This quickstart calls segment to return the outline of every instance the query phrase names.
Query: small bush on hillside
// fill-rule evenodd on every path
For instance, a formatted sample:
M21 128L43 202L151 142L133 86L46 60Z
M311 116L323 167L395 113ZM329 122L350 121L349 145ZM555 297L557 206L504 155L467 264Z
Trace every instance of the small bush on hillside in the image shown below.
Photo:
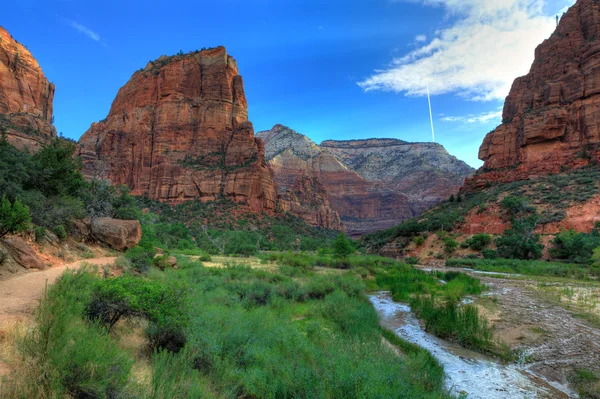
M447 254L451 254L455 252L459 245L457 241L451 238L447 237L445 238L444 239L444 250Z
M35 241L38 243L42 243L46 237L46 230L45 228L40 226L36 226L34 229L34 231Z
M482 256L486 259L497 259L499 256L497 251L489 249L484 249L482 252Z
M415 238L414 236L413 242L414 242L416 246L420 246L424 244L425 240L426 239L422 236L416 236Z
M53 233L57 236L59 240L64 241L67 237L67 233L65 227L61 225L57 225L53 230Z
M526 213L530 212L534 209L529 205L529 201L526 198L513 196L506 196L501 202L502 208L507 211L510 216L514 216Z
M480 251L482 250L490 244L492 240L491 236L487 234L476 234L467 240L466 243L468 247L476 251Z
M17 233L28 230L31 221L31 216L28 207L23 205L19 199L16 199L12 204L4 194L0 202L0 238L1 238L8 234Z

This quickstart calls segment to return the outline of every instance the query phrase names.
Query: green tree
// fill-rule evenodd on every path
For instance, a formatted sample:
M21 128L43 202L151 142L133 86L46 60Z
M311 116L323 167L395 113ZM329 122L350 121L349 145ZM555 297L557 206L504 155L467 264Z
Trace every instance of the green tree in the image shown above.
M353 242L343 233L339 233L336 238L333 244L333 248L334 256L338 258L346 258L353 253L355 250Z
M5 195L3 195L0 204L0 238L1 238L10 233L16 233L27 230L31 222L31 216L28 207L22 204L20 200L16 199L12 205Z
M533 215L523 219L512 219L512 227L504 232L503 235L496 240L496 244L498 248L498 253L502 258L523 259L537 259L541 258L544 246L540 242L540 235L533 233L538 223L538 215Z
M481 251L491 243L491 236L487 234L476 234L466 241L467 245L472 249L476 251Z

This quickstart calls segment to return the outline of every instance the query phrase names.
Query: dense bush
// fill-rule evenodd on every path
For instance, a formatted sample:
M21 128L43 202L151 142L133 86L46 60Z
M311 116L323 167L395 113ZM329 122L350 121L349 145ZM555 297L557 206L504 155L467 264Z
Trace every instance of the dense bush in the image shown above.
M21 232L28 229L31 221L31 216L27 207L23 205L18 198L17 198L12 205L5 195L3 195L0 201L0 238L1 238L8 234Z
M533 215L526 218L519 219L513 218L511 228L504 231L501 237L496 240L497 250L500 257L512 259L537 259L541 258L544 246L540 242L540 235L533 233L537 224L538 219L537 215Z
M556 235L552 243L553 245L550 249L550 255L556 259L562 259L577 263L585 263L590 261L592 257L594 249L600 246L600 235L596 229L590 234L582 233L578 233L573 230L569 230L567 231L562 231Z
M476 251L481 251L485 248L491 243L492 239L490 235L486 234L476 234L467 240L466 243L469 247L470 248Z
M86 310L87 315L90 319L98 321L110 331L115 324L124 318L143 317L150 322L146 330L146 335L152 348L164 348L174 352L180 350L185 344L184 330L188 323L187 304L187 288L182 284L178 283L164 284L158 281L153 281L131 276L122 276L122 277L103 280L95 284L89 304Z

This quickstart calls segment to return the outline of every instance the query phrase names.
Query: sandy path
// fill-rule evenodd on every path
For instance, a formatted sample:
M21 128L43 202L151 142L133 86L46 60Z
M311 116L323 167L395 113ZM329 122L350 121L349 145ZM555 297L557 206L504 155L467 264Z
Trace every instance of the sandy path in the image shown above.
M72 269L80 267L84 263L95 265L104 265L114 263L116 257L103 257L101 258L87 259L47 269L42 271L23 274L7 280L0 281L0 328L5 323L16 318L28 317L37 304L47 284L51 284L67 269Z

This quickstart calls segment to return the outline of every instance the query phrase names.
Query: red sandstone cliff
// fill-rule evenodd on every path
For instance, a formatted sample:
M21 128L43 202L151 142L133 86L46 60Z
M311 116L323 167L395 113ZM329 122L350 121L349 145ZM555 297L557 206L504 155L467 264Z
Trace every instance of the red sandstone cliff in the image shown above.
M79 152L84 162L85 176L102 175L107 177L115 184L127 184L135 195L147 194L150 198L175 203L196 198L206 201L226 197L234 201L245 203L254 211L275 210L277 193L272 174L265 162L263 142L255 138L252 125L248 120L247 104L242 80L235 61L223 47L170 57L161 57L133 75L129 82L119 90L106 119L93 125L81 138Z
M479 156L485 163L479 174L467 182L467 187L474 188L482 187L489 181L502 181L522 180L534 175L553 173L566 169L581 166L600 159L600 10L596 0L578 0L561 19L558 27L554 34L536 49L534 62L528 74L515 80L504 106L502 125L487 135L480 149Z
M21 44L16 41L5 29L0 26L0 130L6 130L9 142L19 149L28 149L34 151L42 144L57 136L52 123L52 106L55 88L46 78L37 62L30 52Z

